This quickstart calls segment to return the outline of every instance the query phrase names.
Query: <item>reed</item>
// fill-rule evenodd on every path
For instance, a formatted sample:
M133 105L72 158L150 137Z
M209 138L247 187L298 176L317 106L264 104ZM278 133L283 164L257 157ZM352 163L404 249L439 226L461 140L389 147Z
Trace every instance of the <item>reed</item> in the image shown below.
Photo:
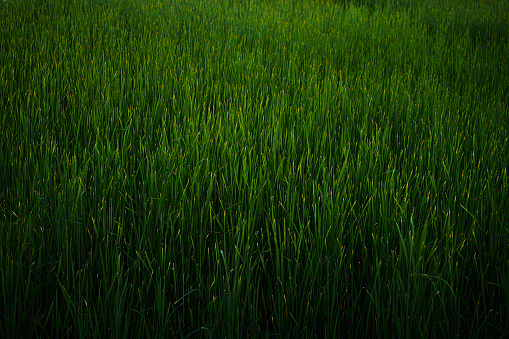
M508 2L499 1L395 1L385 2L181 0L19 0L0 3L0 338L27 337L288 337L501 337L509 332L509 185L507 167L509 161Z

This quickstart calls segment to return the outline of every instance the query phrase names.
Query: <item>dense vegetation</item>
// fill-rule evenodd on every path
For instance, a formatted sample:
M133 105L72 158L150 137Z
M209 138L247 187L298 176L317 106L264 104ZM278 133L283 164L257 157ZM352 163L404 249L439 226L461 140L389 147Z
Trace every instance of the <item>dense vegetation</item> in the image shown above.
M0 3L0 338L23 337L230 337L414 337L499 337L509 333L509 107L509 3L504 1L376 1L90 0L19 0Z

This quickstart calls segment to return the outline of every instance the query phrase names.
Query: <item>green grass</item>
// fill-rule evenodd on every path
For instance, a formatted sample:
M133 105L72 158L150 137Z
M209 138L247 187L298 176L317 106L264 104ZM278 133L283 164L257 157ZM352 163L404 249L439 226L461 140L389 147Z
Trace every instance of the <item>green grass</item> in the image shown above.
M437 337L500 338L509 333L509 101L509 4L503 1L367 1L99 0L19 0L0 3L0 338L28 337L268 337Z

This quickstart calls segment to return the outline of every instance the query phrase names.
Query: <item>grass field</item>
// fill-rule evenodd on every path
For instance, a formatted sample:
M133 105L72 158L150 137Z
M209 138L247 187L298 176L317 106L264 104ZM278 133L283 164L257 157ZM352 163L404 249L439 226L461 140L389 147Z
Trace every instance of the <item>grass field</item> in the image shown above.
M507 338L509 327L509 1L393 0L389 1L227 0L17 0L0 4L0 338L69 337L143 338L154 337L294 337Z

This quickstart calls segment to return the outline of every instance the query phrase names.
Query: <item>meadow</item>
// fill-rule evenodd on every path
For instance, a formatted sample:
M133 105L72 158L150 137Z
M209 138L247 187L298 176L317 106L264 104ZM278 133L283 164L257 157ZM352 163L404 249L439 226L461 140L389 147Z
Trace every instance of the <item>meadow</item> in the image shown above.
M292 0L15 0L0 2L0 338L71 337L147 338L388 337L505 338L509 332L509 3L502 0L356 0L348 1Z

